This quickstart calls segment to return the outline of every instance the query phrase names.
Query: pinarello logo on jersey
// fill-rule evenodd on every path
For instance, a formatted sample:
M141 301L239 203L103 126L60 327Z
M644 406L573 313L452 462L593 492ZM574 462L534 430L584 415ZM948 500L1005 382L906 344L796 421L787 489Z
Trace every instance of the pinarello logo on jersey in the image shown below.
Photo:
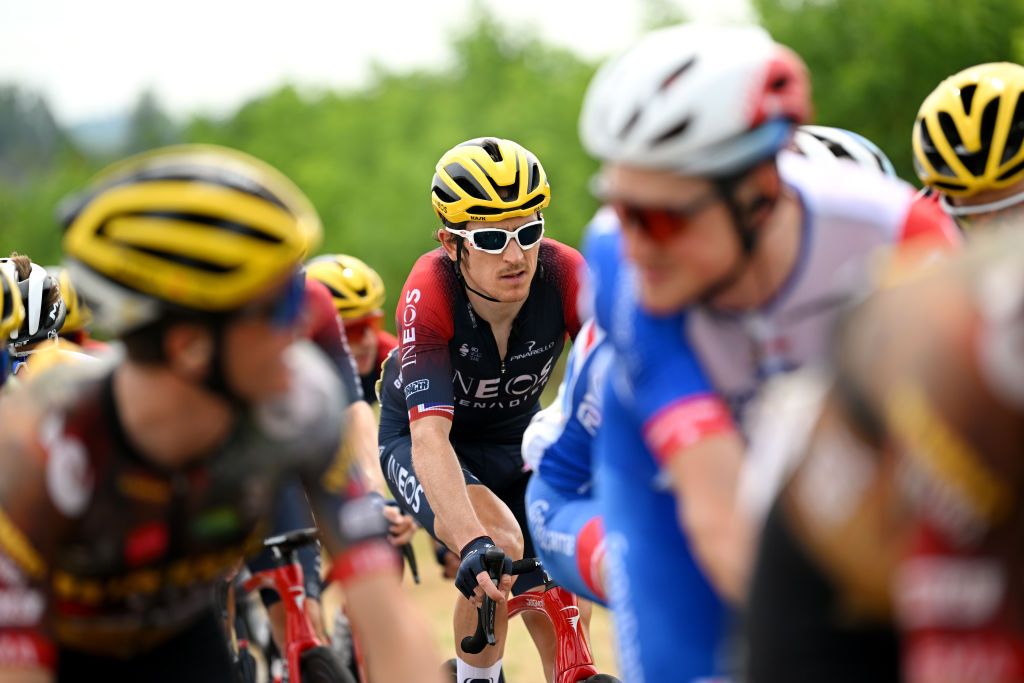
M540 347L536 347L537 342L534 340L527 341L527 351L509 356L508 361L515 361L520 360L551 351L554 347L557 341L552 341L545 345Z

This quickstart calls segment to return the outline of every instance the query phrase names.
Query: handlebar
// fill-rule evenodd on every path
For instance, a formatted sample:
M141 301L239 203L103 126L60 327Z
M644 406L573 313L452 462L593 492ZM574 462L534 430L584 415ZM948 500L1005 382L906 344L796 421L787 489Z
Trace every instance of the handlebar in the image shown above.
M485 645L496 645L494 630L496 603L485 593L482 600L482 605L478 610L478 618L476 630L473 635L464 637L461 642L461 649L468 654L478 654L484 649ZM500 584L500 571L505 558L504 552L497 548L489 548L484 555L484 564L487 568L488 574L496 586ZM540 560L532 557L513 562L510 575L514 576L534 570L542 567Z
M319 537L319 531L315 528L306 528L267 538L264 542L264 546L271 549L279 567L296 561L292 554L299 548L317 541ZM404 559L408 564L415 584L420 584L420 577L418 571L418 564L412 544L409 543L399 547Z

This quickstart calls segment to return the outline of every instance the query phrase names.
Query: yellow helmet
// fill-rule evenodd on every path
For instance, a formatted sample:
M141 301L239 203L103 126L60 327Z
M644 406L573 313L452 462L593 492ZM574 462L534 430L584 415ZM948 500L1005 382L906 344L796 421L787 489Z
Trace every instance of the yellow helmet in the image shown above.
M307 276L315 279L325 285L330 292L337 311L343 319L350 320L361 318L381 310L385 300L385 286L379 274L358 258L342 254L319 256L308 263L306 270Z
M0 313L0 340L4 340L0 345L0 349L5 347L10 334L20 329L25 317L25 312L20 290L14 275L9 268L0 268Z
M1024 179L1024 66L1003 62L973 66L946 79L926 98L919 109L912 136L915 170L923 183L947 195L965 197L989 190L1001 189Z
M90 304L100 324L113 331L124 331L157 319L165 307L210 313L228 312L246 304L299 265L305 254L318 243L322 227L312 203L288 178L264 162L237 151L214 146L188 145L163 148L127 159L102 172L84 198L77 199L66 214L63 244L68 266L80 292Z
M550 188L544 169L535 155L514 141L485 137L466 141L447 151L437 163L432 183L431 196L434 209L442 220L452 224L474 221L494 222L513 217L529 215L546 207L550 201Z
M79 295L67 270L60 266L47 266L46 271L58 281L60 293L66 308L66 315L59 334L69 334L83 330L88 327L92 319L92 312L85 302Z

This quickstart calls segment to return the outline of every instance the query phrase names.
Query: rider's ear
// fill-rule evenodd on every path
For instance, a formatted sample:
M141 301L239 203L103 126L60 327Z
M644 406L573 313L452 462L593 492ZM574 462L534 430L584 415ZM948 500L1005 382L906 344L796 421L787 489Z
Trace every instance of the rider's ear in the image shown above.
M442 229L438 231L438 238L443 248L448 256L453 262L457 260L459 244L459 237Z
M210 330L203 326L191 324L179 324L169 328L165 334L164 339L165 355L168 365L171 369L192 380L202 380L208 372L213 359L214 343L213 336Z

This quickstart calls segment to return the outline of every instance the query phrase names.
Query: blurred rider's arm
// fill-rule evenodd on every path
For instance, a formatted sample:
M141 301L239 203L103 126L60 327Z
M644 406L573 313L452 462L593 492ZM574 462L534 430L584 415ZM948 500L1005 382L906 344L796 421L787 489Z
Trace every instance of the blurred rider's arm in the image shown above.
M50 577L49 559L69 518L62 510L72 513L82 507L83 498L88 500L88 488L75 486L91 479L84 452L62 441L44 448L40 417L29 402L21 399L24 387L17 397L9 395L0 400L0 517L0 590L8 607L0 612L0 679L6 683L36 683L55 680L56 648L47 627L47 616L50 599L48 588Z
M427 623L420 611L401 587L400 557L387 540L389 526L382 514L380 497L368 496L364 486L358 478L350 476L352 464L348 449L341 447L337 434L328 429L321 434L316 450L333 454L324 470L324 458L312 458L319 465L305 470L303 477L310 501L322 532L324 544L332 558L331 578L340 584L349 616L358 629L361 645L366 653L370 676L375 680L423 680L435 683L439 680L440 660ZM402 652L402 657L394 657L393 652Z

